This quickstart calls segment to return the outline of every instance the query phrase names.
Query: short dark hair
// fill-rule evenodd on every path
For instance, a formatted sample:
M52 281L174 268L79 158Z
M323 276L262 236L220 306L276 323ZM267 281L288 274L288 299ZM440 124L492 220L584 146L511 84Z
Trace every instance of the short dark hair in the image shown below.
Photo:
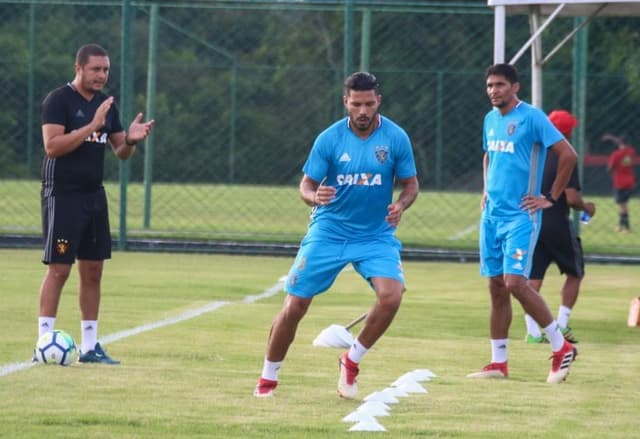
M345 95L349 95L351 90L358 91L364 91L375 90L378 95L379 85L377 78L373 74L366 72L356 72L347 77L344 82L344 91Z
M504 63L500 63L491 66L486 69L485 79L492 75L496 75L503 76L512 84L519 82L518 76L518 72L515 66L508 64Z
M90 56L99 56L104 57L109 56L107 52L104 48L97 44L88 44L79 48L76 54L75 61L76 65L83 66L87 64Z

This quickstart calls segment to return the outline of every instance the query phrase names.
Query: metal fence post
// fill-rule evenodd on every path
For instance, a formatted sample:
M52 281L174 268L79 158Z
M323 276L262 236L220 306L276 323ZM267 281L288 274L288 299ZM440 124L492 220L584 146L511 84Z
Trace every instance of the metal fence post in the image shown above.
M122 5L122 17L121 21L122 31L121 54L121 82L120 86L121 110L121 117L126 131L131 120L132 110L132 93L133 67L131 25L131 16L132 12L130 0L123 0ZM130 160L119 161L120 199L119 236L118 245L119 250L126 250L127 244L127 188L130 169Z
M146 120L152 120L155 116L156 81L157 71L157 63L156 59L157 51L159 7L157 4L152 4L150 13L149 36L147 88ZM153 176L153 162L154 134L153 129L145 141L144 160L144 220L143 228L150 229L151 211L152 201L151 196Z
M371 30L372 20L372 13L371 9L367 8L362 13L361 45L360 66L360 71L369 71L370 67Z
M572 94L573 98L572 107L572 111L579 121L579 124L572 139L572 143L578 154L578 162L577 164L580 178L582 182L584 171L585 143L586 110L587 78L586 80L588 51L587 50L588 28L583 28L575 36L573 47L573 69ZM579 231L580 226L579 213L574 211L573 221L575 228ZM576 17L574 20L574 27L578 27L585 21L585 17Z
M353 0L345 0L344 21L344 76L345 78L352 73L353 67L353 51L354 19L354 4Z
M35 68L35 15L36 7L32 0L29 6L29 27L28 42L29 48L27 90L27 124L26 128L27 150L27 163L26 176L31 178L33 170L33 156L34 144L33 140L34 116L35 108L34 104Z

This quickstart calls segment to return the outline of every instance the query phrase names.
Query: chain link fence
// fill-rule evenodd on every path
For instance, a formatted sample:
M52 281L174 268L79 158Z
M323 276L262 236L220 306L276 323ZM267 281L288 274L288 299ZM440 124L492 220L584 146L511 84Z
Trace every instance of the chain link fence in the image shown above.
M114 236L122 243L136 239L169 239L181 242L263 242L295 244L304 234L309 212L296 193L302 166L316 134L343 115L341 83L346 73L361 69L375 72L382 84L382 112L404 127L413 141L422 193L415 205L406 213L398 234L407 247L475 250L482 178L481 122L489 107L484 85L484 71L493 58L493 14L484 1L462 2L330 0L306 1L86 1L0 1L0 183L0 236L38 236L40 232L39 177L43 154L38 107L48 91L73 79L74 53L79 46L94 41L109 50L112 68L108 89L120 106L129 97L132 114L143 111L157 120L153 134L125 166L108 153L105 175ZM625 133L633 140L640 139L640 128L634 123L640 92L627 64L639 19L626 17L602 17L588 26L587 121L580 121L586 140L581 149L585 198L597 202L598 214L582 232L586 253L640 255L640 234L613 234L618 219L605 162L613 147L599 140L604 132ZM573 51L570 43L544 69L544 110L571 109ZM529 38L527 16L508 17L507 58ZM547 51L574 26L574 18L561 18L543 38ZM528 56L517 63L522 75L522 98L529 101ZM638 201L632 198L630 215L632 227L640 224ZM131 86L131 96L120 96L124 81ZM123 60L123 41L132 52ZM627 39L611 46L615 34Z

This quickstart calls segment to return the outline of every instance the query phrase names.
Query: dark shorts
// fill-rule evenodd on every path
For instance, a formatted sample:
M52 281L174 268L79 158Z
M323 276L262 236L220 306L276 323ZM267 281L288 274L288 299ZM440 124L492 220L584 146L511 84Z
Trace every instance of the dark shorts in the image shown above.
M533 262L529 279L543 279L547 269L552 262L555 262L561 273L581 278L584 274L584 257L580 239L576 234L571 223L568 218L563 221L555 221L551 224L543 225L534 252Z
M73 264L76 259L87 260L100 260L111 259L111 239L106 195L104 189L100 188L97 192L87 193L78 192L41 197L42 220L44 243L44 253L42 262L46 264L54 263Z
M629 200L633 192L633 189L617 189L615 190L614 191L614 198L616 203L619 204L627 203Z

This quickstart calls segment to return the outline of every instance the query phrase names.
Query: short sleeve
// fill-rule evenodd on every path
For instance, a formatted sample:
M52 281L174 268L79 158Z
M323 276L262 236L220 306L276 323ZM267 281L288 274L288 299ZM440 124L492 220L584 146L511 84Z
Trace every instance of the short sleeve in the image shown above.
M330 155L331 145L331 136L325 131L318 136L314 142L308 157L303 167L303 172L312 179L318 182L322 181L327 174L329 168L331 153Z
M60 92L57 89L56 91L49 93L41 105L41 124L54 124L66 126L67 124L67 117L64 104L64 100Z

